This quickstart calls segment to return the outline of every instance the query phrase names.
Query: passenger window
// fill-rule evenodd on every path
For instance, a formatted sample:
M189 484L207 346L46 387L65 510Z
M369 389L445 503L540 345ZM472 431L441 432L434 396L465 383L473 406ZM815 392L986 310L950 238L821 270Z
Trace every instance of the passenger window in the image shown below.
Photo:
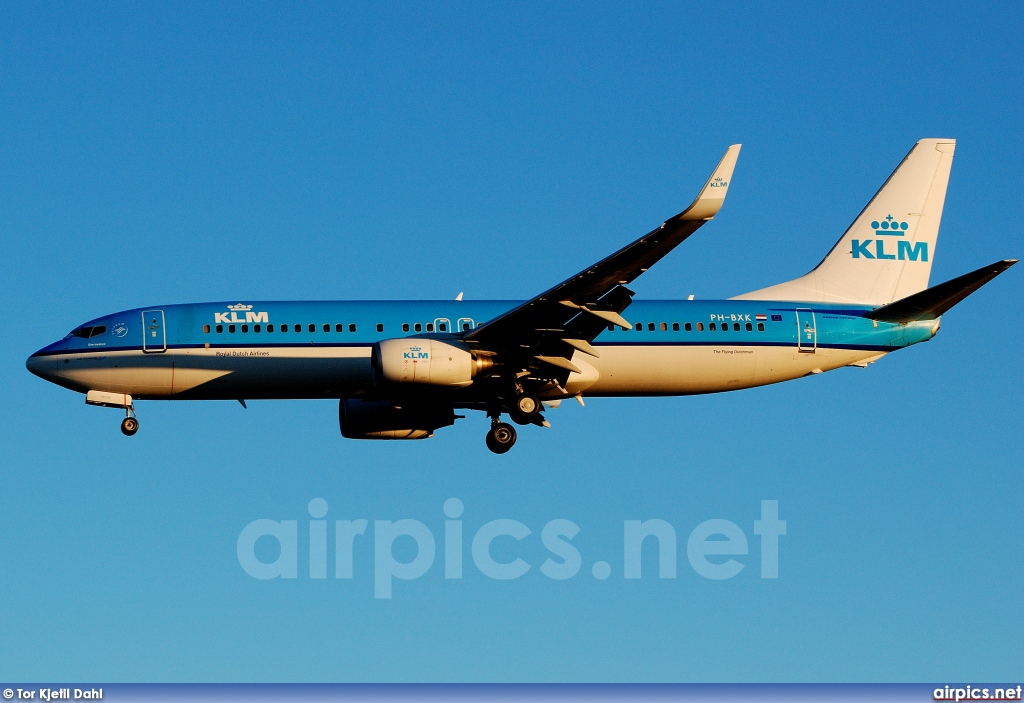
M261 331L261 325L257 324L255 326L254 324L253 331L256 333L260 333Z
M752 323L747 322L745 326L746 331L752 331Z
M376 326L377 333L378 332L383 332L384 330L384 325L380 323L379 322Z
M294 327L294 332L299 333L302 331L302 326L299 324L295 324Z
M765 331L765 326L763 322L759 322L757 325L758 329L758 331L762 332Z
M249 329L249 328L247 324L243 324L241 327L241 331L244 333L248 333Z
M210 326L211 325L207 324L203 326L203 330L204 334L209 334L210 332Z
M341 334L344 330L344 325L340 323L339 323L335 325L335 331Z
M402 331L404 332L408 332L410 331L410 327L409 323L403 323L402 326Z
M437 329L441 332L446 332L447 330L447 325L444 323L440 323Z
M308 326L308 331L313 334L316 330L316 325L311 323Z
M268 324L266 329L268 333L273 333L274 331L274 325L272 324Z
M721 327L722 331L728 331L729 329L729 324L727 323L723 323ZM739 327L738 323L737 322L735 327L738 331Z
M235 333L236 331L236 325L232 324L228 326L228 329L229 333Z
M698 322L697 325L697 331L703 331L704 329L704 325L702 322Z
M433 323L427 323L426 326L426 331L428 332L432 332L434 331L434 327Z
M289 330L289 326L286 324L282 324L280 327L280 331L283 333L287 333Z
M331 328L330 329L330 325L325 323L323 326L323 330L325 333L329 333Z
M667 331L668 327L666 322L661 322L660 325L660 330L663 331Z
M355 323L350 323L349 326L349 332L352 333L356 332L357 328Z
M673 331L678 331L680 330L680 326L678 322L674 322L672 326Z
M690 332L688 331L692 331L692 327L691 323L687 322L684 326L685 331Z
M420 323L415 323L414 328L415 332L421 332L422 330L422 324Z
M636 323L635 326L636 331L642 331L643 327L642 323Z
M611 332L615 330L615 325L611 324L609 325L608 326L608 331Z
M716 328L716 323L712 322L713 323L710 323L708 327L709 331L716 331L717 327Z
M223 333L223 325L219 324L217 325L216 326L216 332L220 334L221 333Z
M733 326L734 331L740 331L740 324L738 323L734 323Z
M648 330L650 331L654 331L655 329L655 323L651 322L652 323L648 323Z

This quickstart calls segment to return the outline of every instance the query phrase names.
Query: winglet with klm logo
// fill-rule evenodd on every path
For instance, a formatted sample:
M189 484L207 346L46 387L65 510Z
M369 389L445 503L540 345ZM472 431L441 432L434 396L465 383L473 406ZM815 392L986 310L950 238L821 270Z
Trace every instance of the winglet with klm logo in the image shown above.
M677 219L690 221L701 220L711 220L717 214L724 202L741 147L740 143L729 147L709 179L695 200L688 208L678 215Z

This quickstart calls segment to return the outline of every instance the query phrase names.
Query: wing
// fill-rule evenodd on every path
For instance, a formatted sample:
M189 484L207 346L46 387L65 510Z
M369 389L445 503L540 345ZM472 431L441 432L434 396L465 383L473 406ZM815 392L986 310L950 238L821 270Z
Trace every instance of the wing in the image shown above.
M608 325L631 326L620 314L631 304L633 293L626 286L660 260L717 213L724 202L741 145L730 146L693 203L684 211L666 221L659 227L618 251L505 314L463 335L463 340L479 348L507 352L513 350L536 361L568 371L579 371L568 361L576 350L598 356L589 343Z

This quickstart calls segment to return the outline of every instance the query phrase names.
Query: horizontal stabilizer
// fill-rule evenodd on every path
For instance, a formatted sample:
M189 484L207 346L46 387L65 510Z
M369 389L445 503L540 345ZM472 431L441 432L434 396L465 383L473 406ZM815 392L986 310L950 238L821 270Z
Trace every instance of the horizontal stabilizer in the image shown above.
M936 319L978 289L1016 263L1018 260L1004 260L992 264L866 313L865 317L881 321L896 323L904 323L914 321Z

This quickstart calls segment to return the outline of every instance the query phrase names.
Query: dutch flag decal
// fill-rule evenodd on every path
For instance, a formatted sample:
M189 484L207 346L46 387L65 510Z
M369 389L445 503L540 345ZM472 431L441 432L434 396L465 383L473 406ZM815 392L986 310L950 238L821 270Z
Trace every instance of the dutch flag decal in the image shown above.
M758 314L754 316L757 321L766 321L767 319L767 315L763 314Z

